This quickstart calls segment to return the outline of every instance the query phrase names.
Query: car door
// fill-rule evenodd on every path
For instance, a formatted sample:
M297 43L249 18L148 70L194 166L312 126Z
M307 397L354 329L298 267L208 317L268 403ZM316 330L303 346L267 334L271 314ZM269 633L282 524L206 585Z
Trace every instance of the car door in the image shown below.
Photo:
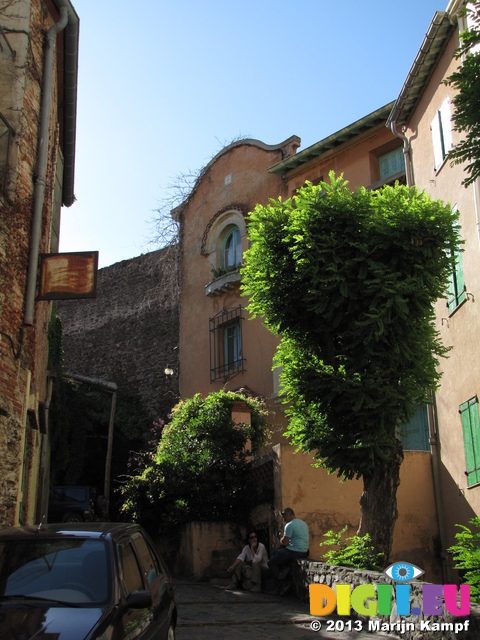
M152 547L141 531L137 531L132 536L132 542L138 558L146 585L152 596L153 608L153 621L152 628L156 629L152 637L159 638L166 638L167 636L170 619L170 606L172 598L171 593L172 586L169 581L169 577Z
M117 542L116 548L119 578L122 594L125 599L131 594L135 592L148 590L144 579L143 570L140 566L137 556L132 543L128 537ZM141 608L135 608L125 607L121 612L121 623L123 635L119 636L126 640L148 640L155 637L155 628L154 611L153 607Z

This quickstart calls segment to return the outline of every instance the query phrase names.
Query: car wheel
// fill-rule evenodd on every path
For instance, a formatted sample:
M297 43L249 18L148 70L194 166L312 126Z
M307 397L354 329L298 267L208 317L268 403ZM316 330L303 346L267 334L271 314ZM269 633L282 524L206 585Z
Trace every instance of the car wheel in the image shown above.
M83 522L83 517L80 515L76 513L66 513L63 519L63 522L68 523L78 523Z
M175 632L175 628L172 623L168 629L167 640L175 640L176 635Z

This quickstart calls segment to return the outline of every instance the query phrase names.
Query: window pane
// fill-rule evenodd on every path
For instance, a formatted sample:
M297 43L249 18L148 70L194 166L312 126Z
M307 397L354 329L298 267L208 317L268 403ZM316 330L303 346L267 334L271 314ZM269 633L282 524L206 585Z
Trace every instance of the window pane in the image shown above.
M226 381L229 376L238 374L244 371L244 360L242 350L242 307L240 306L230 310L225 308L215 316L209 319L210 331L210 367L211 381L217 380L222 378Z
M139 534L133 538L133 543L139 557L146 580L149 585L162 575L161 571L154 556L152 554L143 537Z
M110 589L108 549L104 541L86 539L49 539L44 537L37 542L21 540L10 541L0 544L0 595L15 595L22 594L50 598L58 598L66 601L85 604L104 602L109 598Z
M236 321L225 328L224 337L224 363L225 367L231 369L238 366L241 355L241 348L240 329L239 322Z
M236 243L235 248L235 264L237 265L241 264L242 260L241 247L241 237L239 229L238 228L235 232Z
M126 587L127 595L135 591L144 590L143 582L140 570L133 550L130 544L126 544L118 547L119 551L120 569L125 587Z
M227 236L225 240L223 256L223 264L224 268L229 267L235 267L241 263L241 238L239 229L235 227Z
M434 161L435 170L438 170L443 162L444 156L443 144L441 130L440 113L438 110L431 124L432 137L433 143L434 153L435 163Z

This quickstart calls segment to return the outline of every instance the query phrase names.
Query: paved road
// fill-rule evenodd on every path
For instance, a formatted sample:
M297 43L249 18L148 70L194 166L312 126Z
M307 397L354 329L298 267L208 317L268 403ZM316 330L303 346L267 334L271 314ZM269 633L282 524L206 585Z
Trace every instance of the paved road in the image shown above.
M389 638L395 637L379 633L369 633L347 628L356 623L347 619L338 619L339 626L345 625L343 631L332 629L328 632L327 627L335 625L335 620L328 621L321 619L322 628L318 631L312 630L311 623L317 619L309 615L309 607L293 597L283 597L261 593L256 595L245 591L226 591L224 587L205 583L197 583L176 579L175 588L178 611L177 640L203 640L215 638L228 638L228 640L243 640L255 638L269 639L310 640L322 639L361 640L371 640L376 637Z

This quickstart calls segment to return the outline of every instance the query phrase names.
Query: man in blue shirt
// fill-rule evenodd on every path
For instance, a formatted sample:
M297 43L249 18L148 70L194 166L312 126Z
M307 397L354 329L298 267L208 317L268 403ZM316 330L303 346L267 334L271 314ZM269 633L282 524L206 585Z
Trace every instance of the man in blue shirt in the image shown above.
M308 556L309 542L309 531L308 526L303 520L296 518L293 509L288 507L281 513L285 523L284 533L280 541L280 547L274 551L268 563L269 568L277 583L279 593L283 595L287 593L291 585L285 582L285 578L289 571L289 565L292 560L300 558L304 558Z

